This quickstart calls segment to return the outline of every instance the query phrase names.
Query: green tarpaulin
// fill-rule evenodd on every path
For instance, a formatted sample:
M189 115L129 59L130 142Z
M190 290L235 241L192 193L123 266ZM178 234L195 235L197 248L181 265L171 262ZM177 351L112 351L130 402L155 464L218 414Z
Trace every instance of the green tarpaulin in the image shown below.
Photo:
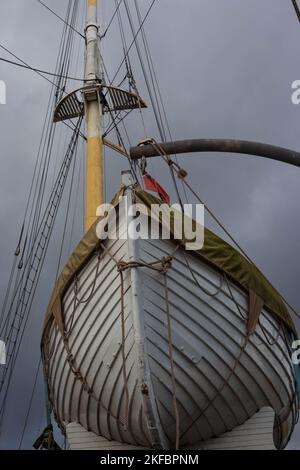
M295 325L281 296L268 281L263 274L235 249L209 230L205 229L204 247L201 250L192 252L197 256L221 272L224 272L230 279L244 290L250 294L253 293L260 299L262 305L283 321L286 326L297 336ZM86 234L73 253L57 282L50 302L45 321L45 327L50 319L54 316L61 331L63 327L61 307L61 299L64 293L74 278L75 274L79 272L99 246L99 240L96 234L96 229L97 221ZM142 203L149 207L153 204L161 203L158 199L136 186L135 191L136 203ZM113 206L118 206L119 197L123 194L124 188L119 192L112 201ZM178 241L174 240L174 242L184 243L184 241Z

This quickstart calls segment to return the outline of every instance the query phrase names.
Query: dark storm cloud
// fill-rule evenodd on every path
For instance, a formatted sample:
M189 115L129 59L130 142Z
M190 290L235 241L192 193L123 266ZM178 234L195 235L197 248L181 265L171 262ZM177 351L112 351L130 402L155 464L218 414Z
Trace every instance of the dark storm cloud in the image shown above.
M289 2L273 0L159 0L147 23L146 28L169 118L173 138L223 137L262 141L300 150L300 108L291 104L291 83L300 77L299 45L300 41L300 26ZM247 157L216 155L181 157L181 162L188 171L192 184L278 289L300 310L299 278L300 268L299 238L300 234L299 200L300 192L300 169ZM3 293L24 210L49 93L49 84L33 73L0 63L0 78L7 83L7 105L0 107L1 166L0 179L0 286ZM1 2L0 29L0 41L28 63L47 70L54 70L62 25L35 0L16 0L12 2ZM50 255L33 312L30 327L22 352L22 359L15 382L3 434L0 442L2 447L15 446L19 436L32 386L33 372L37 358L42 317L51 289L46 277L55 271L55 263ZM117 29L113 28L104 44L103 53L109 70L113 73L120 59L120 44ZM28 448L42 424L42 383L36 395L35 410L31 419L25 444ZM109 198L119 184L122 161L114 157L108 166ZM128 125L133 143L144 137L142 127L130 126L131 120ZM52 0L48 4L63 17L67 1ZM150 111L145 111L148 134L158 138ZM112 3L107 0L102 0L106 24L112 11ZM154 174L167 174L158 161L150 166ZM136 76L141 94L147 98L141 74L137 71ZM299 427L293 437L291 447L299 449L300 431ZM141 6L145 12L150 2L143 0ZM136 58L133 53L134 69L139 69ZM50 253L58 252L54 241ZM0 56L9 57L0 51Z

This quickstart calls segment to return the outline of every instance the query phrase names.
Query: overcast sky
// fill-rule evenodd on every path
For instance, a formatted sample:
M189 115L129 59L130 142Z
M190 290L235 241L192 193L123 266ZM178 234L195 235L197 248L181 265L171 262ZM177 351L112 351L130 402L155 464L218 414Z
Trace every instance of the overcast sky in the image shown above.
M172 132L173 139L223 137L259 141L290 148L300 151L300 107L291 103L291 83L300 77L300 25L289 0L157 0L145 25ZM300 228L300 169L283 164L250 157L202 154L182 158L182 163L188 172L191 183L279 291L300 311L300 252L299 248ZM0 105L0 161L0 293L3 298L24 212L51 85L34 73L0 62L0 78L7 84L7 105ZM15 0L11 2L0 0L0 43L32 66L47 70L54 71L63 24L36 0ZM0 439L0 448L18 447L38 359L42 321L54 280L61 229L59 225L49 253L31 316L14 380L5 422ZM23 446L29 448L44 426L42 380L39 380ZM108 70L112 75L121 60L120 36L115 22L103 42L103 55ZM106 158L108 200L120 185L120 171L126 167L123 159L108 153ZM140 121L129 119L128 130L133 144L145 137ZM82 46L79 35L76 42L78 60L74 57L73 75L81 79L83 73ZM81 238L82 216L82 198L79 199L74 233L69 246L73 245ZM151 172L173 193L166 173L158 161L150 166ZM137 59L134 52L131 57L140 93L149 102ZM102 31L112 15L114 2L102 0L103 8L101 16ZM67 0L45 0L60 16L65 16ZM150 110L146 110L145 117L148 135L159 139ZM55 147L60 162L65 146L64 129L61 125ZM294 433L290 448L300 449L300 426ZM79 0L81 4L81 17L76 26L83 29L84 0ZM145 14L151 0L138 0ZM81 142L78 153L83 165L84 147ZM13 58L0 49L0 57ZM122 71L115 84L123 78Z

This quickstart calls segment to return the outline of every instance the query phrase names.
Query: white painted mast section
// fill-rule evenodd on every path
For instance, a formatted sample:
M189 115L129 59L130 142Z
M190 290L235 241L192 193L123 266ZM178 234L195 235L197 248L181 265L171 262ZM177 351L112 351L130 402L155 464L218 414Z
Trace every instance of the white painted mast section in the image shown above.
M91 86L90 90L84 92L87 129L87 167L86 190L86 207L85 226L87 232L96 220L96 214L98 206L104 202L103 146L102 139L102 106L100 100L98 86L102 79L102 70L98 38L98 33L97 0L87 0L87 12L85 33L86 37L86 55L85 78L85 84Z
M87 0L87 11L85 32L86 38L86 59L85 80L93 80L91 81L101 80L102 76L100 60L100 53L98 45L98 30L99 30L97 9L97 0Z

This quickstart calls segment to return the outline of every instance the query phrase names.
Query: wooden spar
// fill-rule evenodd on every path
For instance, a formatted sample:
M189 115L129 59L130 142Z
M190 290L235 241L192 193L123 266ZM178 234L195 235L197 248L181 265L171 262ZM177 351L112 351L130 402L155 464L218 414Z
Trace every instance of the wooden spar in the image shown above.
M124 157L129 158L129 155L126 150L122 147L104 138L103 140L103 144L107 147L113 150L118 153Z
M160 156L162 151L169 155L178 154L209 152L216 152L253 155L259 157L271 159L294 165L300 167L300 153L288 149L266 144L256 142L227 139L196 139L192 140L186 140L162 143L149 143L135 147L130 148L130 157L135 160L145 157L145 158Z
M92 226L96 219L96 214L98 206L104 202L104 187L103 154L102 129L102 106L100 100L99 93L97 88L93 89L92 86L98 84L102 77L100 54L98 43L97 3L97 0L87 0L87 13L85 33L86 37L86 55L85 78L85 83L91 86L90 90L84 93L87 130L87 163L86 186L86 203L85 226L86 232Z

